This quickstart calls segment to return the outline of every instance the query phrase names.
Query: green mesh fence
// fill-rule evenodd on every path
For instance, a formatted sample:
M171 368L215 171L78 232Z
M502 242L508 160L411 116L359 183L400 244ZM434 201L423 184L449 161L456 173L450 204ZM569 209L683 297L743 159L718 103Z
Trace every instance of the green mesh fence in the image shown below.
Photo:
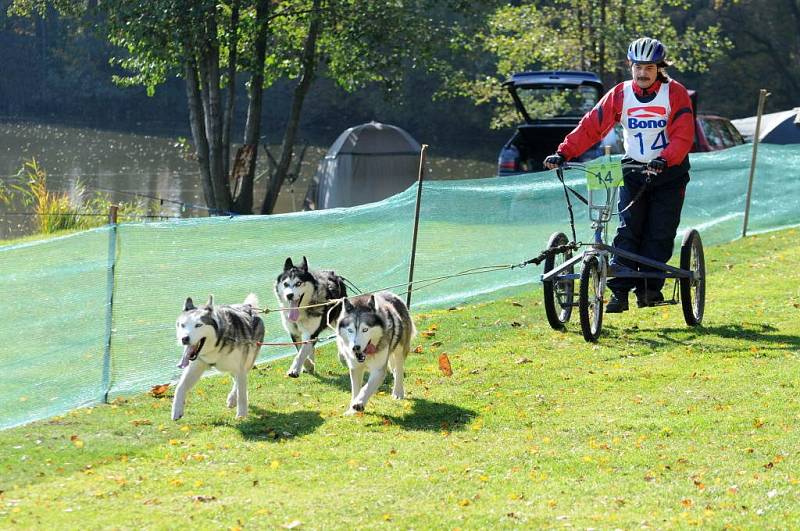
M308 258L311 266L335 270L366 291L403 284L407 279L414 211L414 188L381 202L352 208L283 215L199 219L174 222L120 225L116 231L106 228L44 242L0 248L0 289L4 319L0 323L0 428L42 418L116 395L140 391L176 379L181 348L175 341L174 322L187 295L201 302L211 293L219 304L241 302L250 291L257 294L262 306L277 307L272 286L287 256ZM519 263L540 253L552 231L570 232L563 190L551 171L505 178L427 182L424 186L415 276L418 281L484 266ZM682 228L698 227L706 245L730 241L741 235L751 145L692 157L692 177L682 218ZM800 224L800 146L760 146L759 163L753 191L749 231L756 232ZM411 310L444 307L494 296L501 290L525 290L538 279L540 268L530 267L464 276L435 284L414 293ZM107 322L109 241L116 243L112 323ZM287 341L276 312L266 315L266 341ZM591 240L585 206L575 205L579 241ZM291 353L287 347L263 347L259 360L264 361ZM577 172L568 172L570 184L582 190L583 177ZM110 366L103 372L108 325L110 333Z

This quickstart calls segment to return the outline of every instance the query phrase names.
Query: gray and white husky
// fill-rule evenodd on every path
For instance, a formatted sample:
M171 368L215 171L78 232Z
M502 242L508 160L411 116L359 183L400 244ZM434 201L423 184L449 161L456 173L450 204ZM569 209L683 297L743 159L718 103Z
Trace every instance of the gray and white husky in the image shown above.
M281 315L283 326L294 342L306 342L296 345L297 353L287 373L289 377L298 378L302 370L313 374L315 367L315 343L320 334L327 328L329 323L335 323L341 311L341 305L337 300L347 296L344 280L333 271L325 270L310 270L305 256L300 265L294 265L290 256L285 262L283 271L277 278L274 286L275 294L282 308Z
M343 308L337 324L337 343L340 361L348 367L351 381L351 403L345 414L351 415L358 411L363 411L369 399L378 389L385 379L387 368L392 371L394 379L392 393L394 399L404 399L404 362L410 350L411 341L416 334L416 330L405 303L392 292L383 291L370 295L363 295L344 300ZM365 371L370 371L367 383L362 386Z
M258 300L254 294L249 294L243 304L214 306L211 295L206 305L196 308L191 298L186 299L183 309L176 321L176 334L178 343L184 346L183 355L178 367L184 369L176 388L172 409L173 421L183 417L186 395L209 367L213 366L222 371L232 373L233 386L227 398L227 408L237 407L237 418L245 417L248 411L247 380L248 371L253 367L265 334L264 324L258 313Z

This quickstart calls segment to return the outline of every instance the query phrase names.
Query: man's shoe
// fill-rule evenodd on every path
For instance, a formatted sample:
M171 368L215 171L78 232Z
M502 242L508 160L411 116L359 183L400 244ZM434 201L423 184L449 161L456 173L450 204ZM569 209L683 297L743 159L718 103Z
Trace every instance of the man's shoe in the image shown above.
M628 297L627 293L621 294L613 294L612 295L605 309L606 313L621 313L629 309L628 301Z
M661 291L647 290L643 294L637 293L637 307L640 308L646 307L653 306L664 301L664 297Z

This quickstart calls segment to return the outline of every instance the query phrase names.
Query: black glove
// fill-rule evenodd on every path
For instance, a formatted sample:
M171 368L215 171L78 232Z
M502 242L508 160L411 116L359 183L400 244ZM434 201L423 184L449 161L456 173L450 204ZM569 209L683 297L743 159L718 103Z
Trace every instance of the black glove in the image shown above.
M545 158L544 165L547 169L548 165L561 166L565 162L565 158L560 153L556 153Z
M650 161L647 165L647 170L657 174L665 170L667 166L667 163L665 159L661 157L657 157Z

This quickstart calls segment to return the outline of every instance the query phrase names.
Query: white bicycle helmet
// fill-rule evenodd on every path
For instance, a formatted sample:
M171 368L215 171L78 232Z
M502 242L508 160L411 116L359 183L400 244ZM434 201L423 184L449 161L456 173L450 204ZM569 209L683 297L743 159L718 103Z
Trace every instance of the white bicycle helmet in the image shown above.
M659 40L646 37L642 37L632 42L628 49L627 58L633 63L652 63L660 66L664 66L666 62L666 48Z

